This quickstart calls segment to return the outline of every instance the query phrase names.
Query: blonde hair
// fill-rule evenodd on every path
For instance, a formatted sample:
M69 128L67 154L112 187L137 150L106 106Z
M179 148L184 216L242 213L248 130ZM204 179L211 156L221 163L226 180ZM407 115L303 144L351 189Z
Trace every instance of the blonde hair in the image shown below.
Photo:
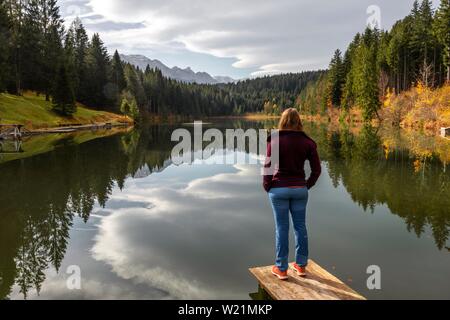
M279 124L279 130L304 131L303 130L303 125L300 116L299 112L295 108L292 108L285 110L282 115Z

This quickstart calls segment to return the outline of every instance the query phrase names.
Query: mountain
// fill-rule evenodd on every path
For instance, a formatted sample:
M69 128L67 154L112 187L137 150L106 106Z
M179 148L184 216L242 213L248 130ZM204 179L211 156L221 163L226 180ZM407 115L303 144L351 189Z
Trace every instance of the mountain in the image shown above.
M121 59L125 62L132 64L138 67L143 70L145 70L148 64L152 69L159 69L165 77L179 81L189 83L207 84L211 84L226 83L235 82L235 80L229 77L225 77L221 76L217 77L213 77L209 74L205 72L194 72L190 67L182 69L178 67L170 68L158 60L153 60L146 57L142 55L125 55L121 54Z
M218 82L219 83L226 83L224 84L230 83L234 83L238 81L230 77L226 76L216 76L214 77Z

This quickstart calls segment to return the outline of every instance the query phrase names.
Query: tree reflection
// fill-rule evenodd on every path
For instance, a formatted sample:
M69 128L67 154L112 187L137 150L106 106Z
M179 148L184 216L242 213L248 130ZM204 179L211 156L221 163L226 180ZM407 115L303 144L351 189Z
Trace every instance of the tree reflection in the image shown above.
M67 249L69 234L75 215L87 222L96 202L104 207L115 185L123 188L126 177L134 175L145 163L150 168L160 168L170 156L170 130L153 127L140 132L133 131L126 134L99 140L95 140L79 145L70 139L58 142L58 146L54 151L33 157L14 161L2 164L0 174L0 300L8 297L15 283L26 299L30 290L36 290L39 295L46 271L50 266L59 271Z
M430 227L437 247L441 250L445 247L449 236L450 214L450 175L446 167L450 143L438 137L428 137L412 132L396 132L379 130L369 126L364 126L357 132L352 132L346 127L334 132L324 127L310 127L311 134L318 140L320 151L323 158L328 164L329 173L335 186L342 184L351 196L353 201L361 206L365 211L369 210L373 212L376 206L385 204L393 214L398 215L405 221L408 231L413 232L419 237L423 235L426 227ZM416 161L420 161L420 170L417 170Z

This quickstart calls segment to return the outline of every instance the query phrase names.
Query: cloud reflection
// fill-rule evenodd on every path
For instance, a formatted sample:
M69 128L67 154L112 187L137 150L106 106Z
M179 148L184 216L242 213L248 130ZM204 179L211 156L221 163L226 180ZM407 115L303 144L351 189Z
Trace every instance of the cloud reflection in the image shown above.
M171 298L198 299L219 299L236 297L235 289L246 285L242 281L242 271L251 266L251 263L260 260L263 252L267 255L267 248L272 242L267 243L267 236L265 231L272 232L272 219L264 193L260 191L258 177L260 170L258 166L239 165L234 167L237 172L221 173L225 167L217 167L217 171L208 177L198 177L193 179L182 188L170 178L171 166L167 170L168 179L164 179L164 173L157 177L160 185L155 184L153 175L143 179L133 179L128 181L124 193L115 190L110 198L115 204L128 202L124 207L111 210L111 214L102 219L92 252L94 259L104 262L110 266L113 272L121 278L162 290ZM203 166L192 166L191 171L202 171ZM253 208L251 213L242 208ZM244 288L241 293L245 297L246 292Z

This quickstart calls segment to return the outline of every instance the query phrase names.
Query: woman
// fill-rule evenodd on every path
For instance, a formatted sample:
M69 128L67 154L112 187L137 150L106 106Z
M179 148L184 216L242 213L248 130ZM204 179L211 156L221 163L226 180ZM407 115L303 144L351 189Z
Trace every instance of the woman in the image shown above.
M271 272L281 280L288 280L287 272L289 268L289 212L292 217L296 239L296 263L292 266L299 276L305 277L308 260L308 237L306 225L306 212L309 191L316 183L321 174L321 166L316 143L304 133L301 119L297 109L288 109L282 115L279 125L279 130L269 138L267 152L267 159L265 164L264 187L268 193L273 209L276 227L276 263ZM306 180L304 167L307 159L309 161L312 172L310 177Z

